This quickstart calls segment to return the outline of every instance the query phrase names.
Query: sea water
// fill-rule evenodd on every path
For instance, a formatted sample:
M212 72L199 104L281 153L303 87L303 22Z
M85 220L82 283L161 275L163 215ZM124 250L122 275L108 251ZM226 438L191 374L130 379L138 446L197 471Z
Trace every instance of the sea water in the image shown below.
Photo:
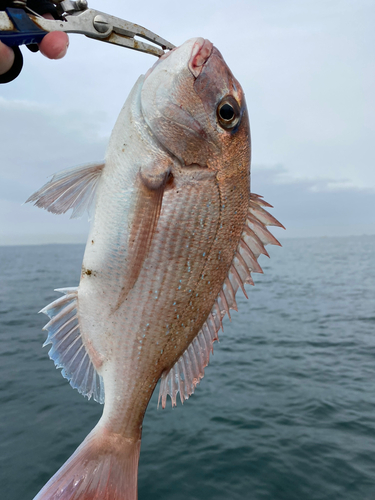
M145 416L139 473L139 500L375 500L375 235L354 238L286 239L282 248L271 248L271 260L260 258L265 275L254 275L256 287L248 287L249 300L238 294L239 313L233 312L231 324L227 318L205 376L190 399L176 408L157 409L157 388ZM103 407L93 401L88 401L75 391L54 367L42 345L46 335L41 329L48 319L36 312L60 295L52 289L78 285L84 247L80 245L0 247L0 497L5 500L30 500L71 454L99 419Z

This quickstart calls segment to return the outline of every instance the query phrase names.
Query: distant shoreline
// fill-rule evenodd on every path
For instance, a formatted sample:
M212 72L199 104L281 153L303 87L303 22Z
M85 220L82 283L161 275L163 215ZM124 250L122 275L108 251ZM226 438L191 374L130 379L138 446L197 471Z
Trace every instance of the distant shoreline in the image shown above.
M27 241L23 242L10 236L6 237L5 242L0 241L0 247L36 246L57 245L85 245L87 241L87 238L82 238L81 234L76 237L71 235L59 235L57 241L52 239L51 236L43 235L37 235ZM289 236L286 234L278 234L277 237L282 242L289 240L302 240L307 239L311 240L316 239L338 239L359 238L374 237L375 234L344 235L335 235L329 236L325 235L317 236Z

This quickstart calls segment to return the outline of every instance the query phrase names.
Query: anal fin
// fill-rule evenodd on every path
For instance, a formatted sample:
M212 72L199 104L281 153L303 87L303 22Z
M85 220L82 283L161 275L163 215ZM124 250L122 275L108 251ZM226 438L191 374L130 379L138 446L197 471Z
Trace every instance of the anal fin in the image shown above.
M49 351L49 356L54 362L57 368L62 368L62 375L69 380L71 386L90 399L92 396L98 403L104 403L104 386L102 377L98 374L92 362L84 344L79 329L77 288L66 288L55 290L64 293L64 295L47 306L40 311L52 318L43 329L48 331L48 335L43 347L52 343L52 347Z

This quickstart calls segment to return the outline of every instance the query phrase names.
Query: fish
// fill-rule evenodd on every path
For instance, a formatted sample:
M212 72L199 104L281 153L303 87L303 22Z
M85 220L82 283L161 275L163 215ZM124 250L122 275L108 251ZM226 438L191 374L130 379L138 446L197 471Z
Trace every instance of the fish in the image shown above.
M72 209L73 218L95 206L83 261L79 286L57 289L62 295L42 310L50 319L45 328L49 334L44 345L53 344L48 354L74 389L104 404L101 419L74 453L41 490L34 500L136 500L137 480L143 418L150 399L159 381L159 403L165 408L168 394L174 407L179 397L182 404L192 395L203 376L225 315L237 309L236 294L240 288L247 298L245 284L253 284L251 273L262 271L257 258L262 254L268 256L265 245L281 245L266 227L282 225L265 209L272 206L250 191L250 127L244 92L219 51L209 40L200 37L191 39L162 56L146 74L137 80L122 109L112 132L104 161L64 171L56 175L27 201L58 215Z

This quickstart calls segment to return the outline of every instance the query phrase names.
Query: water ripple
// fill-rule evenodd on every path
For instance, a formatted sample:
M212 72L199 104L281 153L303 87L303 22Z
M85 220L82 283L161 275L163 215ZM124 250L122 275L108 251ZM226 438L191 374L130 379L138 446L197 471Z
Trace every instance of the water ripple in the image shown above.
M232 323L226 321L205 377L190 400L174 409L157 410L157 396L153 396L145 418L139 476L139 500L187 500L371 500L375 499L375 337L374 333L375 287L375 236L355 239L334 238L285 241L283 249L271 249L271 260L263 262L266 275L255 276L256 287L249 289L250 301L238 297L239 313L233 313ZM3 497L9 500L30 499L68 457L96 423L102 407L84 399L66 383L41 347L45 336L41 330L45 320L36 313L55 297L54 287L77 285L79 279L83 246L54 246L0 248L0 377L0 401L2 412L0 423L0 481ZM350 267L354 253L357 260L355 270Z

